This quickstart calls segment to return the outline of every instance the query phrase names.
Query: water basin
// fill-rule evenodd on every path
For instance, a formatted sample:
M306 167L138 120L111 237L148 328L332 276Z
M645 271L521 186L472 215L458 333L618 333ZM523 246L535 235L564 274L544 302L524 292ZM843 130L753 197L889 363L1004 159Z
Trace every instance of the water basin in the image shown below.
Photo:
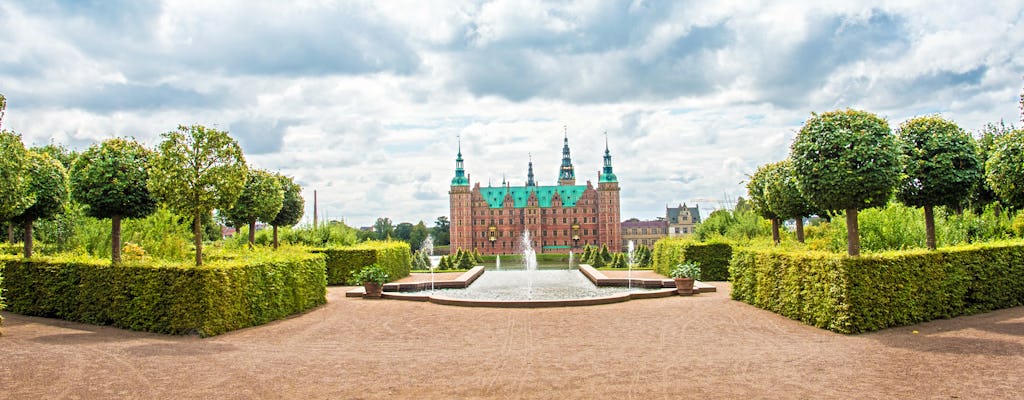
M533 270L488 269L466 289L438 289L434 291L404 292L411 295L433 295L456 299L498 301L555 300L585 299L605 297L625 293L652 291L651 289L619 287L597 287L576 268L569 269L564 267L559 269L544 268Z

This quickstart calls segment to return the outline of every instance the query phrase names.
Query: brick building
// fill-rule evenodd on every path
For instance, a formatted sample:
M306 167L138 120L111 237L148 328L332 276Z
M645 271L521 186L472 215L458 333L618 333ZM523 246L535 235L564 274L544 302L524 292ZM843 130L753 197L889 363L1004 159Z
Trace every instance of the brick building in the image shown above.
M668 225L667 221L661 218L655 220L643 221L636 218L632 218L621 223L622 239L622 247L627 249L629 241L633 241L635 246L642 245L653 249L654 243L658 240L666 236Z
M482 187L478 182L472 186L465 169L460 146L456 161L455 175L451 182L450 197L450 247L453 252L457 249L477 249L482 254L518 254L524 231L529 230L533 248L539 253L567 253L572 250L579 251L585 245L607 245L611 251L620 251L621 241L619 186L611 164L611 156L606 142L603 169L598 173L597 188L589 181L584 185L577 185L566 135L562 151L562 162L558 175L558 184L554 186L537 186L534 179L532 160L528 164L527 182L522 186L513 186L507 182L498 187Z

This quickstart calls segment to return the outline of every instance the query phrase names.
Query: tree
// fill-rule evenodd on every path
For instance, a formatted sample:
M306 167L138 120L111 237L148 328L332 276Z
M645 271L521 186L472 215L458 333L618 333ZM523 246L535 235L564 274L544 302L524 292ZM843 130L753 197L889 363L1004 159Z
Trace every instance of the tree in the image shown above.
M977 133L976 139L977 159L984 170L985 164L993 150L996 139L1009 133L1016 129L1012 124L1008 125L1001 121L998 124L994 123L989 123L985 125L981 131ZM986 174L982 173L978 181L974 183L972 192L968 200L968 204L976 213L981 214L983 209L988 205L997 201L998 197L992 189L986 179ZM998 208L996 211L998 217Z
M1005 205L1018 210L1024 208L1024 168L1024 129L1018 129L996 139L990 157L985 164L987 182Z
M106 140L101 145L93 145L73 162L70 175L71 198L85 206L85 214L97 218L111 218L111 262L118 265L121 261L121 218L143 218L156 210L156 201L151 195L147 187L148 175L147 166L152 152L133 140L115 138Z
M32 225L35 220L49 218L63 211L69 196L67 172L57 160L44 153L29 151L25 160L28 167L29 187L30 194L35 198L35 202L20 214L12 218L13 222L21 223L24 231L24 257L31 257L33 252L33 238Z
M897 189L897 198L908 206L924 208L927 247L931 250L936 250L934 215L934 206L944 206L955 207L961 205L970 195L972 187L982 174L976 150L970 136L954 123L936 116L914 118L901 124L897 132L904 172Z
M750 202L754 210L764 218L771 220L773 243L780 244L780 235L779 231L780 223L780 217L772 208L767 195L770 186L776 185L780 179L778 177L779 171L782 167L781 162L767 164L760 166L750 178L747 184L748 193L750 197Z
M410 235L409 240L411 247L415 252L421 249L424 241L429 235L429 231L426 227L423 221L419 221L412 229Z
M293 226L301 220L304 212L304 200L301 194L302 188L292 178L279 174L275 174L283 191L283 198L282 205L280 210L270 223L273 227L273 246L276 250L279 244L278 239L278 228L281 226Z
M385 240L391 237L394 229L390 218L386 217L378 217L374 224L373 230L376 240Z
M873 114L863 111L848 109L828 112L820 115L815 114L804 124L791 147L791 158L800 190L814 206L826 210L846 210L847 223L848 255L858 257L860 249L857 214L860 209L886 205L899 176L899 164L895 140L885 120Z
M392 238L395 239L407 242L410 242L411 235L413 227L413 224L407 222L403 222L395 226L393 230Z
M198 125L188 126L179 126L177 130L163 134L164 139L150 163L148 188L155 197L177 213L192 217L196 253L195 260L196 266L202 266L202 241L201 220L215 209L230 209L238 198L246 182L247 169L241 148L226 132Z
M244 187L234 205L225 212L228 219L239 225L244 224L248 225L248 240L250 249L254 248L256 221L269 222L275 218L282 207L284 196L284 191L277 176L265 170L249 169Z
M15 216L20 214L36 200L29 189L28 166L26 161L27 153L20 136L10 131L2 130L2 123L6 102L4 96L0 94L0 221L9 221ZM8 225L8 240L14 243L14 231L12 225Z
M775 175L771 185L767 186L766 198L775 214L782 219L794 218L796 226L796 234L798 242L804 243L803 219L813 214L825 214L816 210L799 190L791 161L787 159L780 162L780 166Z
M435 225L432 229L435 245L450 245L450 223L448 217L444 216L440 216L435 220Z

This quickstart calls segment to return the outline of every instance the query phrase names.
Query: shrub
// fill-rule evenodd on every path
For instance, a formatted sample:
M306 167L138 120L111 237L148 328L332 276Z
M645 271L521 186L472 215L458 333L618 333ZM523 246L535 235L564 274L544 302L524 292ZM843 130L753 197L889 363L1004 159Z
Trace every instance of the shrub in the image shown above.
M201 267L178 263L149 264L128 261L118 266L90 257L39 257L27 259L3 258L3 274L6 278L10 311L20 314L59 318L87 323L108 325L135 330L173 334L197 333L201 336L212 336L236 329L258 325L325 304L326 294L323 256L293 248L276 252L261 251L213 260Z
M376 264L371 264L371 265L364 267L353 275L353 280L362 284L369 282L375 283L379 285L386 283L389 279L388 273L382 268Z
M729 280L729 264L733 254L732 245L723 241L715 241L704 243L697 242L689 238L664 238L657 241L654 246L653 263L654 271L663 275L669 275L671 268L677 264L693 261L701 266L701 276L705 279L711 281Z
M820 252L783 252L773 249L743 249L737 251L730 266L733 298L811 325L842 333L857 333L1015 306L1024 305L1024 242L1004 242L945 248L930 252L921 250L874 254L856 257Z
M673 278L682 278L699 279L701 278L700 265L694 262L686 262L674 266L668 275Z
M326 272L328 285L356 285L361 284L353 279L353 274L364 267L373 264L377 264L386 271L392 279L399 279L409 275L411 266L411 251L408 243L397 241L369 241L352 246L342 247L334 247L312 250L317 253L322 253L326 255Z

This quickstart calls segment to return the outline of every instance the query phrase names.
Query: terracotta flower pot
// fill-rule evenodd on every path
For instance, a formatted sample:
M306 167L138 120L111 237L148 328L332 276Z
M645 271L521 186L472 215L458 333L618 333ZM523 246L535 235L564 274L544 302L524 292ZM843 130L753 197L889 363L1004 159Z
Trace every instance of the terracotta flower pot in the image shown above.
M374 282L365 282L364 287L365 293L364 298L380 298L382 294L382 289L383 289L382 285Z
M690 278L673 278L679 295L692 295L693 293L694 279Z

